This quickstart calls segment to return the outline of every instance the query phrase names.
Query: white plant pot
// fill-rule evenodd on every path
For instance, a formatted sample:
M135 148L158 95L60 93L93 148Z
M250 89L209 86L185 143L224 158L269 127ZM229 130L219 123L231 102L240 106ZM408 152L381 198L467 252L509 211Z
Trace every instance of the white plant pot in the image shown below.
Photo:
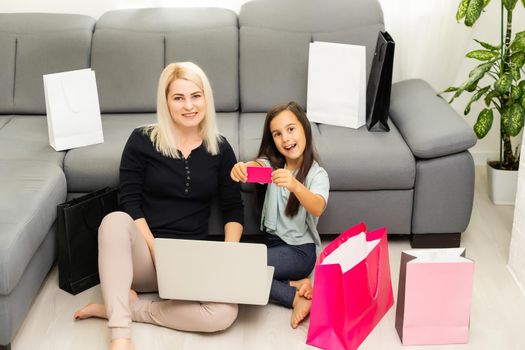
M518 176L518 170L503 170L495 169L487 163L487 178L489 189L489 196L493 203L497 205L513 205L515 204Z

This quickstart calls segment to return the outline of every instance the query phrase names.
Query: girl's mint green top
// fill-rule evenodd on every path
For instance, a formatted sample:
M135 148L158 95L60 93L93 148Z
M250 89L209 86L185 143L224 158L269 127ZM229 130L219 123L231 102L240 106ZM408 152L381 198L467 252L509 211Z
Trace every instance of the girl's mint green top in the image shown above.
M296 215L292 217L286 216L285 210L288 200L290 194L289 190L283 187L279 187L272 183L269 183L267 188L262 211L261 224L260 229L272 234L279 236L285 243L292 245L297 245L309 243L314 243L319 248L321 244L320 238L317 229L318 218L307 212L301 204ZM329 196L329 180L327 172L314 161L306 177L304 184L312 193L320 195L325 199L325 206ZM266 166L270 166L269 161L265 159L257 159Z

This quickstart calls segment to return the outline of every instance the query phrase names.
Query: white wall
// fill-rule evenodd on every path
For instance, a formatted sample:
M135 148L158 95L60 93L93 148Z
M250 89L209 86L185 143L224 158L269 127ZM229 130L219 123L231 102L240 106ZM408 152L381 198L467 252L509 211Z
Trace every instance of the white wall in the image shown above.
M511 242L509 252L509 259L508 266L520 288L525 295L525 253L524 249L525 245L525 162L520 162L520 167L518 175L518 185L514 213ZM522 144L521 150L522 154L525 154L525 148Z
M454 19L459 0L379 0L383 8L386 27L396 42L396 50L393 81L415 78L422 78L428 81L436 91L441 91L451 85L458 85L466 79L471 69L476 65L477 61L465 58L465 52L479 48L472 38L493 43L499 43L499 31L500 1L492 1L484 13L473 28L468 28ZM87 1L73 0L0 0L0 12L52 12L85 14L97 18L106 11L114 9L149 7L207 6L228 8L238 12L242 4L249 0L91 0ZM487 157L496 158L499 154L499 126L497 121L488 136L471 149L476 163L484 164ZM519 1L514 16L515 32L525 29L525 12L522 5ZM462 115L470 94L465 94L453 103L453 108ZM475 105L466 120L469 125L474 125L482 106Z
M0 12L45 12L66 13L85 14L93 17L97 19L106 11L116 9L151 7L219 7L232 9L237 12L242 4L249 0L89 0L85 1L77 0L0 0Z

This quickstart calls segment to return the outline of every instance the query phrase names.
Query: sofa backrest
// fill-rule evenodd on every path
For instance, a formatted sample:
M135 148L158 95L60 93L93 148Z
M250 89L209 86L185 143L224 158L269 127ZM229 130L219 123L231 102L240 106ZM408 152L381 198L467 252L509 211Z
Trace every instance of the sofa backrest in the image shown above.
M239 14L240 36L240 86L241 108L242 112L265 112L275 104L294 100L306 109L308 60L309 43L313 41L323 41L367 46L367 78L369 72L379 30L384 30L383 16L380 4L377 0L255 0L246 3L242 6Z
M162 69L169 63L180 61L192 61L199 65L206 73L212 86L217 112L237 111L239 106L238 85L238 27L236 14L231 10L215 8L155 8L151 9L117 10L105 13L97 22L93 39L91 58L91 66L96 73L101 112L109 113L155 112L158 80Z
M62 71L80 69L89 67L92 34L95 22L93 18L82 15L78 15L31 13L20 13L18 14L0 14L0 114L45 114L45 102L42 75Z

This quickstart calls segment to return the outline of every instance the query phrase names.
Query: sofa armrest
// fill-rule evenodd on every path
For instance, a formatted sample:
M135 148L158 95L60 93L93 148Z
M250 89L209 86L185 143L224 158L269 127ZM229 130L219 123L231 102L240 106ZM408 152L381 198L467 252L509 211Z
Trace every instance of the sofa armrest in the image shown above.
M428 83L419 79L412 79L399 82L392 85L390 111L390 117L399 130L414 155L419 158L433 158L465 151L476 144L477 139L475 133L462 118L446 101L439 97Z

